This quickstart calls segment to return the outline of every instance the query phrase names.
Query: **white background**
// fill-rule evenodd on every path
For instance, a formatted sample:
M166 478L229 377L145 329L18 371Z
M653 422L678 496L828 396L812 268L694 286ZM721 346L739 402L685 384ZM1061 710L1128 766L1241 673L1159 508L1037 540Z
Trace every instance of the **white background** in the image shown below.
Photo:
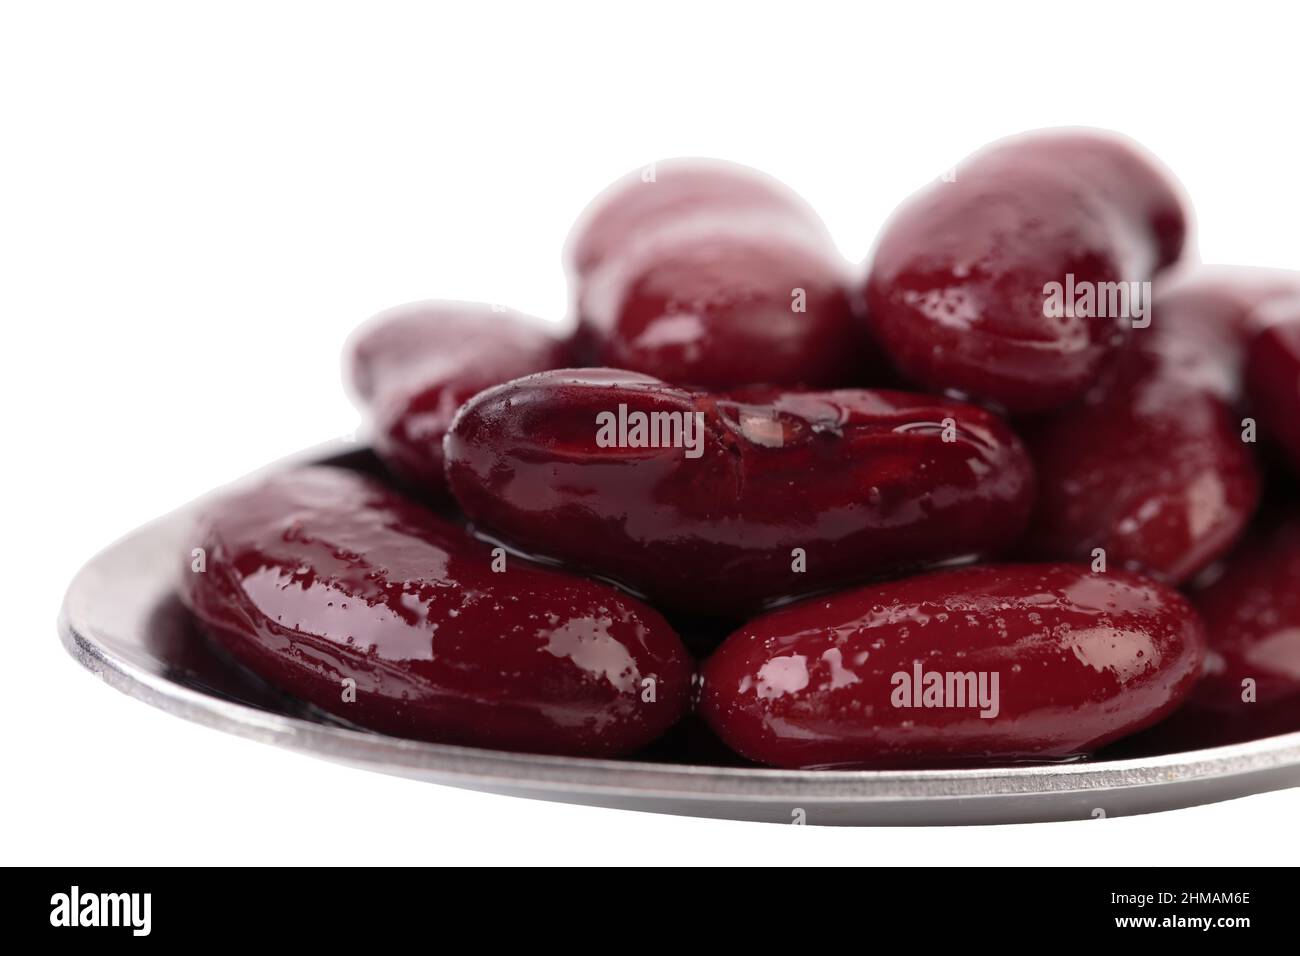
M574 215L608 180L660 157L712 154L766 169L802 192L825 217L847 258L860 261L892 205L985 141L1021 129L1074 123L1115 128L1142 140L1176 170L1197 204L1205 260L1299 268L1295 26L1242 1L1205 15L1180 5L866 4L670 2L490 5L452 16L429 4L6 2L0 15L0 309L7 446L1 557L5 590L0 847L3 862L102 864L554 862L663 863L1200 863L1293 861L1300 791L1147 817L1021 827L852 831L669 818L472 794L350 770L186 724L112 691L76 666L57 645L54 623L63 586L87 556L143 521L286 453L351 430L358 420L339 387L338 348L353 325L383 307L422 297L494 300L559 322L567 309L558 251Z

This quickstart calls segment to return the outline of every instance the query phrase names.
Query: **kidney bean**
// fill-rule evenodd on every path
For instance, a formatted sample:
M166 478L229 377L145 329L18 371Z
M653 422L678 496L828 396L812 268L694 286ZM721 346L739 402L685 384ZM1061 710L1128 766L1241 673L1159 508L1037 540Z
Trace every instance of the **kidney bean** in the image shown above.
M824 252L777 237L756 237L714 233L653 247L644 255L610 264L586 284L581 300L581 318L592 364L643 372L669 382L716 390L758 383L831 387L879 377L879 360L873 354L852 305L842 263Z
M1140 570L1169 583L1182 583L1228 551L1243 533L1259 500L1261 477L1240 417L1229 404L1235 373L1224 370L1214 325L1195 320L1184 327L1178 299L1160 302L1151 328L1135 332L1133 346L1110 367L1079 404L1023 430L1038 472L1039 502L1024 553L1037 558L1094 561L1100 548L1107 564Z
M1198 617L1181 595L1157 583L1123 571L1094 575L1082 567L1059 565L990 565L943 571L811 599L754 619L729 637L704 665L698 711L724 742L746 758L781 767L911 767L1068 758L1085 753L1158 720L1190 693L1204 658L1204 638Z
M1156 284L1153 330L1162 337L1159 345L1171 364L1177 365L1183 377L1200 384L1235 407L1242 405L1243 377L1247 349L1255 336L1269 325L1285 318L1300 316L1300 307L1285 304L1300 302L1300 273L1271 269L1200 265L1177 270Z
M1295 469L1300 474L1300 298L1286 301L1284 308L1298 320L1272 325L1256 337L1250 348L1246 377L1253 412L1265 432L1281 449Z
M822 386L853 384L881 375L881 364L856 316L846 265L816 214L782 185L739 167L683 161L661 165L653 183L634 177L618 185L574 231L569 257L585 363L643 372L673 383L721 390L756 383Z
M1252 337L1274 320L1271 313L1300 293L1300 272L1197 265L1158 283L1151 328L1135 331L1132 350L1115 361L1079 405L1024 430L1039 473L1040 504L1026 553L1040 557L1090 561L1095 548L1104 548L1107 558L1175 583L1189 579L1227 551L1244 530L1259 497L1260 477L1240 411L1245 347Z
M756 170L737 164L705 159L669 159L627 174L592 201L574 226L566 244L565 261L574 279L588 275L607 260L628 254L633 248L668 230L722 228L766 234L795 234L817 244L832 245L824 225L809 205L780 182Z
M1194 594L1192 600L1204 618L1209 645L1206 674L1194 693L1193 703L1226 712L1249 712L1295 698L1294 712L1300 716L1300 512L1281 517L1271 516L1268 525L1255 530L1225 563L1222 573L1211 583ZM1253 701L1243 701L1247 679Z
M1000 142L957 165L954 181L937 183L910 198L893 216L876 244L866 288L868 320L880 343L905 376L928 387L973 395L1019 413L1052 410L1081 396L1125 337L1129 319L1100 306L1107 283L1142 283L1177 256L1184 242L1186 218L1179 193L1160 168L1124 140L1083 131L1049 131ZM1088 289L1096 298L1093 307L1064 308ZM1054 303L1047 292L1054 282L1062 300ZM1129 311L1136 314L1138 301L1130 298Z
M530 554L541 554L619 581L674 609L725 617L744 614L767 602L905 568L971 555L993 555L1017 539L1032 504L1033 476L1025 451L1010 430L990 412L942 398L888 391L787 392L767 386L718 395L686 391L641 374L607 369L553 371L520 379L477 395L458 415L446 443L449 487L474 524ZM636 422L658 418L666 447L636 447Z
M485 388L529 373L570 364L566 346L533 319L483 304L454 302L424 301L396 307L374 317L354 335L346 351L345 367L350 387L366 413L375 451L396 474L432 492L444 491L442 441L456 411L468 398Z
M1121 230L1117 235L1118 241L1131 247L1124 254L1147 265L1145 271L1166 268L1179 260L1189 245L1190 211L1187 196L1169 171L1157 158L1131 140L1108 131L1082 128L1057 128L1005 139L999 145L1023 150L1022 157L1033 156L1044 164L1056 167L1077 177L1083 188L1091 190L1105 204L1107 213L1120 218Z
M1300 731L1300 515L1293 507L1268 514L1225 561L1206 574L1213 578L1193 592L1190 598L1204 620L1208 646L1202 677L1189 698L1176 712L1151 729L1115 745L1110 752L1117 758L1196 750Z
M507 750L599 756L633 752L668 730L688 708L693 667L680 640L656 611L610 586L530 564L522 559L495 554L463 531L398 496L373 480L339 469L314 466L276 475L258 484L226 495L207 507L195 543L207 552L204 572L184 571L182 591L188 604L213 637L241 663L276 686L356 724L398 736Z

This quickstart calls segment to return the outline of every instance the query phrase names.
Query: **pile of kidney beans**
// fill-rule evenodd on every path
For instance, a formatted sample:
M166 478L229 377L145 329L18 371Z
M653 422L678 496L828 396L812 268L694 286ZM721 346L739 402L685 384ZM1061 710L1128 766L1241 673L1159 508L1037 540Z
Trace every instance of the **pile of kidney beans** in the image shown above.
M1136 733L1177 749L1300 729L1300 273L1194 265L1188 252L1188 208L1168 173L1134 144L1108 134L1070 130L1033 133L988 146L907 200L886 224L864 271L844 263L814 212L780 184L747 168L715 162L666 160L615 183L583 215L566 250L577 330L565 335L497 306L431 301L390 309L359 329L346 352L349 387L365 413L383 475L326 464L286 469L209 501L195 531L205 566L183 574L184 599L222 649L273 685L356 725L403 737L507 750L604 757L624 755L821 768L985 765L1078 758Z

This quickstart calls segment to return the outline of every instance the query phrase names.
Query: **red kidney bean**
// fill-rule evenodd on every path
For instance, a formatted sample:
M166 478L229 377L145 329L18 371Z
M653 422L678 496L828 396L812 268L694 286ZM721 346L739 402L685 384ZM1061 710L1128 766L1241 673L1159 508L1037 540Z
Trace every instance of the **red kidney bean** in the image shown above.
M1185 581L1226 552L1243 532L1259 496L1260 472L1247 442L1241 413L1243 352L1249 340L1274 319L1271 313L1300 293L1300 272L1198 265L1158 283L1151 328L1134 332L1133 348L1108 369L1082 402L1050 420L1027 427L1026 434L1040 476L1040 504L1026 553L1040 557L1090 561L1095 548L1104 548L1108 559L1176 583Z
M1231 713L1249 713L1294 698L1293 712L1300 716L1300 514L1293 513L1253 532L1225 563L1222 573L1211 583L1193 595L1192 600L1204 618L1209 645L1206 674L1194 693L1193 704ZM1243 700L1244 693L1255 699ZM1249 692L1243 683L1250 680Z
M783 186L739 168L686 161L661 166L653 183L634 178L617 186L575 230L569 256L586 363L643 372L673 383L718 390L758 383L819 386L854 384L881 373L880 364L855 313L846 266L817 216Z
M748 613L764 603L892 571L970 555L992 555L1013 542L1024 527L1032 502L1033 474L1021 444L1001 421L985 410L932 396L883 391L788 392L764 386L722 395L690 392L629 371L593 369L549 372L524 378L477 395L458 415L446 443L449 487L476 525L530 554L545 555L614 579L675 609L725 617ZM658 417L668 447L635 447L635 422Z
M1091 190L1106 206L1106 213L1120 217L1119 241L1133 247L1126 250L1124 255L1147 265L1146 271L1168 267L1180 259L1188 244L1190 212L1186 195L1167 168L1135 142L1109 131L1061 128L1010 138L996 144L1024 150L1022 157L1034 156L1041 162L1077 176L1083 188Z
M669 159L628 174L607 189L589 205L575 225L566 244L565 262L574 278L586 276L608 259L619 257L666 230L710 228L715 227L738 228L763 234L793 233L828 247L832 243L823 223L807 203L780 182L756 170L737 164L705 159Z
M182 591L190 607L217 641L245 666L278 687L361 726L399 736L507 750L599 756L633 752L668 730L688 708L693 667L681 641L656 611L610 586L530 564L503 556L370 479L339 469L315 466L284 473L222 497L205 510L196 544L206 551L206 570L184 572ZM346 681L353 681L354 700L348 701Z
M468 398L485 388L527 374L570 364L566 347L533 319L483 304L427 301L398 306L374 317L355 334L346 352L346 373L353 392L366 411L375 451L396 474L435 493L444 489L442 441L456 411Z
M1300 273L1280 270L1238 267L1196 265L1162 278L1156 285L1153 328L1161 337L1160 348L1185 378L1199 383L1235 407L1241 404L1246 350L1255 336L1270 324L1288 316L1287 310L1278 311L1278 306L1300 300ZM1300 308L1290 307L1289 317L1300 315Z
M1176 258L1183 244L1187 221L1179 193L1160 168L1124 140L1083 131L1049 131L1000 142L956 166L954 181L933 184L907 201L893 217L876 244L866 288L868 320L878 339L903 374L924 386L980 397L1018 413L1051 410L1081 396L1125 337L1129 316L1085 316L1086 304L1066 312L1064 298L1107 289L1105 283L1141 283ZM1046 290L1057 283L1063 300L1053 304Z
M1228 551L1244 531L1259 500L1261 477L1240 417L1230 406L1233 373L1222 368L1212 324L1193 321L1184 329L1178 301L1161 302L1150 328L1135 332L1133 345L1113 364L1080 403L1024 431L1039 477L1039 502L1024 553L1038 558L1094 561L1100 548L1108 565L1136 569L1173 584L1184 582Z
M1253 412L1265 433L1280 447L1296 471L1300 474L1300 319L1273 325L1256 337L1250 348L1246 379ZM1285 307L1289 314L1300 317L1300 298L1285 302Z
M1069 758L1087 752L1159 720L1190 692L1201 667L1205 642L1198 617L1181 595L1157 583L1122 571L1096 575L1072 565L989 565L938 572L811 599L755 619L730 636L703 666L699 712L726 744L749 759L781 767L912 767Z
M711 234L654 247L643 256L609 265L586 284L581 301L581 319L593 364L642 372L670 382L715 390L761 383L831 387L860 382L880 373L851 302L842 263L823 252L782 238Z
M1118 758L1201 749L1300 731L1300 514L1293 510L1268 514L1227 559L1214 569L1214 578L1192 594L1191 599L1204 620L1208 646L1203 675L1187 702L1155 727L1116 745L1111 752Z

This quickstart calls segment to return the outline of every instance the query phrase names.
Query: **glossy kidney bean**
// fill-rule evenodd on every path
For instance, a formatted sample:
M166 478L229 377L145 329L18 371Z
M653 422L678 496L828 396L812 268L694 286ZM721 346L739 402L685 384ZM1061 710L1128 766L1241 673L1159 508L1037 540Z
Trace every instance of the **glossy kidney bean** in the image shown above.
M842 262L828 252L778 237L711 233L654 246L642 255L609 264L583 286L580 317L592 364L635 370L674 383L715 390L760 383L830 387L879 378L879 365L853 308Z
M1082 567L1059 565L990 565L937 572L810 599L755 619L730 636L703 666L699 712L724 742L746 758L781 767L886 768L1057 759L1081 755L1158 720L1189 693L1201 668L1205 642L1198 617L1181 595L1157 583L1122 571L1094 575Z
M400 306L379 314L357 331L346 350L345 372L354 396L365 411L375 451L396 474L434 493L444 489L442 441L456 411L471 396L487 387L531 373L570 364L567 347L533 319L483 304L425 300Z
M1051 410L1081 396L1125 337L1129 319L1138 318L1139 299L1129 298L1128 315L1114 315L1106 283L1141 283L1176 258L1183 245L1187 222L1179 193L1164 173L1127 141L1086 131L1048 131L999 142L958 165L950 182L936 182L907 201L889 221L875 247L866 288L868 322L889 356L907 377L928 387L973 395L1019 413Z
M592 201L573 228L566 243L565 262L573 278L586 276L609 259L619 257L668 230L691 231L720 228L764 234L793 234L826 247L832 244L824 224L808 204L780 182L756 170L738 164L706 159L683 158L663 160L624 176Z
M1134 332L1133 348L1107 370L1082 403L1025 430L1040 478L1040 503L1027 553L1041 557L1091 560L1094 549L1104 548L1107 558L1174 582L1183 582L1224 554L1241 535L1258 500L1260 479L1241 411L1245 345L1274 319L1273 314L1300 293L1300 272L1196 265L1158 282L1151 327Z
M1294 698L1296 714L1300 714L1300 512L1279 517L1271 514L1226 561L1221 574L1191 598L1204 618L1209 646L1206 674L1194 693L1193 703L1225 712L1246 714Z
M1151 729L1114 745L1110 752L1118 758L1201 749L1300 731L1300 516L1292 503L1288 509L1268 514L1223 563L1207 574L1211 580L1194 591L1190 598L1204 620L1208 646L1203 675L1189 698L1176 712Z
M594 369L548 372L521 379L477 395L458 415L446 443L449 486L474 524L528 553L545 555L617 580L675 609L726 617L748 613L766 602L904 568L972 555L993 555L1017 539L1032 506L1033 474L1021 444L996 416L975 407L931 396L885 391L788 392L766 386L720 395L692 392L629 371Z
M819 386L853 385L880 375L882 366L856 315L846 266L813 210L778 183L740 167L692 161L661 163L651 183L633 175L599 200L575 229L568 255L585 364L627 368L677 383L718 390L759 383Z
M182 592L191 609L217 641L239 661L272 684L358 725L405 737L507 750L599 756L627 753L648 744L670 728L688 708L693 666L678 637L655 610L607 585L548 569L497 552L370 479L328 466L289 471L221 497L206 508L194 543L206 553L206 569L183 571Z
M1082 188L1092 191L1105 205L1107 214L1119 217L1121 228L1116 239L1127 247L1124 255L1151 269L1162 269L1177 262L1189 246L1190 210L1185 192L1159 160L1133 141L1109 131L1080 128L1061 128L1013 137L996 144L1024 150L1024 154L1076 176Z
M1134 332L1134 341L1076 406L1023 429L1039 477L1039 501L1024 553L1037 558L1094 561L1100 548L1107 565L1137 569L1171 583L1182 583L1228 551L1244 531L1259 500L1261 479L1246 426L1230 405L1233 373L1223 369L1213 326L1194 321L1184 329L1178 301L1161 302L1150 328Z
M1272 325L1255 338L1250 348L1246 379L1253 413L1266 433L1281 449L1295 469L1300 475L1300 298L1284 303L1287 311L1298 318L1294 321Z
M1198 383L1235 407L1242 403L1243 377L1247 349L1255 336L1267 326L1282 319L1300 317L1300 307L1285 304L1300 302L1300 272L1242 267L1194 265L1161 277L1155 288L1153 330L1161 336L1161 351L1185 379Z

